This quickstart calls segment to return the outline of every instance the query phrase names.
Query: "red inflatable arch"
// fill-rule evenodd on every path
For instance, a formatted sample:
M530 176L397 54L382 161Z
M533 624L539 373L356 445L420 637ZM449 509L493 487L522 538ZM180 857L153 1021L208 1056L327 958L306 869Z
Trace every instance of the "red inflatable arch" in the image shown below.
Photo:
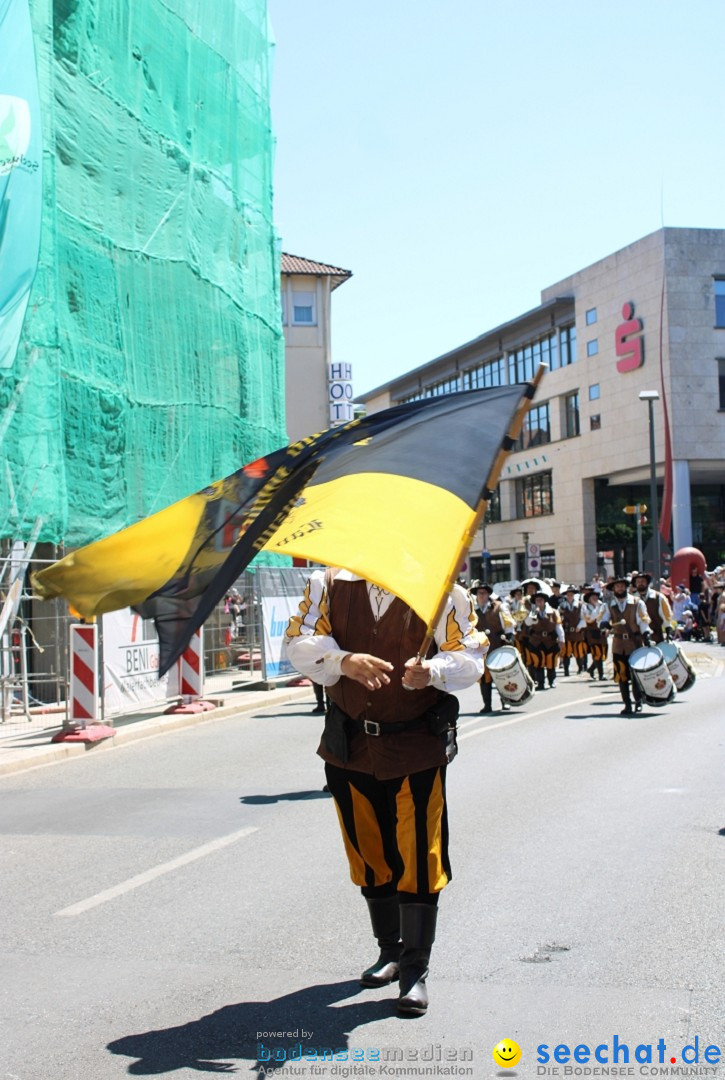
M690 577L694 574L704 575L706 568L706 559L702 552L693 547L685 547L678 550L672 558L670 566L670 579L673 586L683 583L689 588Z

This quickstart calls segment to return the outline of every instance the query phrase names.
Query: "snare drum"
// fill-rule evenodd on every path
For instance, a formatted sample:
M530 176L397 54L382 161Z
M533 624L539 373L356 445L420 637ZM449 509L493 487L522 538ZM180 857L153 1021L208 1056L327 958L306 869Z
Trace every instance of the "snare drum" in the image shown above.
M644 700L651 706L662 706L672 700L676 694L676 688L669 669L665 661L662 653L658 647L643 647L634 651L629 658L629 665L633 675L641 689Z
M514 646L503 646L486 654L485 663L502 700L507 703L519 705L525 703L533 696L535 689L534 681L522 661L520 654Z
M662 642L659 647L678 691L684 691L688 689L695 683L697 673L687 657L675 642Z

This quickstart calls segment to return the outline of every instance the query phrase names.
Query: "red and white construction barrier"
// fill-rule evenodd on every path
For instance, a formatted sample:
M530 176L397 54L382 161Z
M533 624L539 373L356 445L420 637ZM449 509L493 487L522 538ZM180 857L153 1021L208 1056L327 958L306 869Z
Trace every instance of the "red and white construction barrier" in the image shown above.
M68 718L61 731L52 737L52 742L68 741L93 742L115 735L115 729L98 722L99 701L98 692L98 629L96 624L71 624L70 629L70 666Z
M214 703L203 700L204 663L203 644L203 628L199 628L194 634L187 648L169 673L169 684L168 693L170 697L179 697L181 701L165 710L166 714L179 713L186 713L206 711L216 707Z

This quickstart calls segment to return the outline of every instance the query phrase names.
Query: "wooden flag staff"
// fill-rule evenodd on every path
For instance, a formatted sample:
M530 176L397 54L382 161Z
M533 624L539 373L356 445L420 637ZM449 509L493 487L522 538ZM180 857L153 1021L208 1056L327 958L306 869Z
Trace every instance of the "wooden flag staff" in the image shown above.
M548 367L546 364L540 364L531 382L526 384L516 409L508 432L504 437L483 488L470 529L464 537L450 567L449 573L436 609L427 626L424 639L418 651L416 662L420 662L426 655L433 641L435 629L441 617L451 591L457 580L460 567L468 552L477 532L480 528L491 497L499 481L504 462L518 439L525 417L531 406L535 394Z

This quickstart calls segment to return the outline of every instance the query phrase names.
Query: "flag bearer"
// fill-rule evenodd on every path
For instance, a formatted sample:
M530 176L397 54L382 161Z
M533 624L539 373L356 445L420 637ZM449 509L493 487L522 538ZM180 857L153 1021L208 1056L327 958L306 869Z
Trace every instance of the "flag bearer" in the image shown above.
M471 686L482 676L487 640L477 630L471 599L464 589L455 585L435 632L435 643L426 659L416 660L427 629L420 618L397 596L346 570L313 571L297 614L289 622L286 637L287 657L303 674L323 684L331 701L318 754L324 759L327 784L335 802L351 876L367 901L373 931L380 948L379 958L361 974L361 985L375 988L399 979L398 1013L421 1016L428 1008L426 980L436 926L438 897L451 878L445 786L447 762L454 756L458 702L453 692Z

